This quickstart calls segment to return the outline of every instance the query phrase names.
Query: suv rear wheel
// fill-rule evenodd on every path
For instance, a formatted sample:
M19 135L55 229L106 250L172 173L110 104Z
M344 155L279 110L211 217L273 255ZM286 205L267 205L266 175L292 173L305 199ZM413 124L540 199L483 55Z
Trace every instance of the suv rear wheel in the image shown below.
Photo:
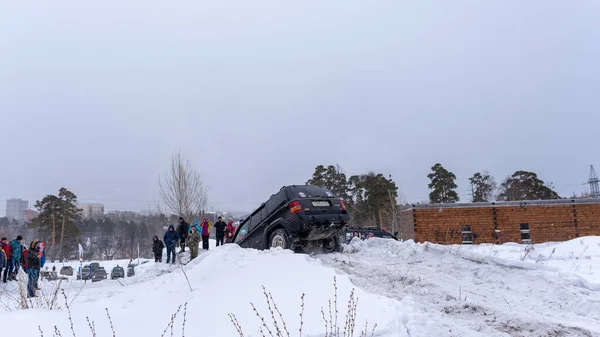
M341 247L338 236L337 235L329 239L327 239L323 240L323 249L324 249L326 253L340 252L341 251Z
M289 236L285 230L280 228L280 229L275 230L270 236L270 238L269 243L270 243L269 247L280 247L284 249L290 249L290 241Z

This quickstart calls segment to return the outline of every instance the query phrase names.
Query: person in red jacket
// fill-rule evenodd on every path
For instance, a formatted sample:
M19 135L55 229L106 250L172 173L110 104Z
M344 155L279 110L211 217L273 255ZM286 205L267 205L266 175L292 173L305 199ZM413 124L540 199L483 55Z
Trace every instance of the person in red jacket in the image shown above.
M7 264L5 270L4 268L3 276L1 272L0 276L2 276L2 281L3 283L7 283L7 279L9 272L11 260L11 254L12 252L10 244L8 241L8 239L4 237L0 241L1 248L4 252L5 255L7 259Z
M8 269L8 259L5 251L4 248L5 245L8 245L8 242L6 238L2 238L2 240L0 240L0 275L2 275L2 273L3 269L9 270ZM4 280L4 283L6 283L6 280Z
M229 218L225 230L225 243L233 243L233 238L235 233L236 227L234 226L233 219Z

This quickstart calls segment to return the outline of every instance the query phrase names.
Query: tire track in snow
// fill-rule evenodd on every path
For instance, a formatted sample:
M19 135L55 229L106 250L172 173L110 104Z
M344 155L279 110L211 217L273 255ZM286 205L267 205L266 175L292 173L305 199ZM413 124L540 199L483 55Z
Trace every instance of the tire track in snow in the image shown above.
M421 244L377 239L353 243L342 253L315 256L325 264L349 276L355 285L367 291L395 298L414 307L429 316L444 332L444 336L521 336L525 337L550 336L600 336L600 292L587 289L551 270L528 269L508 264L489 263L486 259L465 258L445 250Z

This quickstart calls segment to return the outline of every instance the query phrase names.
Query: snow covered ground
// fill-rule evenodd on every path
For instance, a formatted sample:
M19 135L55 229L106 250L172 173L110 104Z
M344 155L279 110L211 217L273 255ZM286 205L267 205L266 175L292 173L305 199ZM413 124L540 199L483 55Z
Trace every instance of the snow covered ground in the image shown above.
M335 299L338 307L337 324L343 336L349 298L353 289L357 299L355 336L359 336L367 322L370 336L376 323L375 336L600 336L600 237L585 237L562 243L552 243L530 246L516 244L467 246L447 246L377 239L353 241L343 253L309 256L282 250L261 251L242 249L233 244L212 249L185 266L148 263L136 267L136 276L115 281L85 282L73 278L60 284L67 297L76 336L92 336L88 317L98 336L114 336L107 314L108 309L116 335L151 336L171 335L170 318L181 308L173 320L173 336L239 336L228 315L235 314L245 336L261 336L261 321L252 307L252 302L275 336L274 317L280 322L279 309L291 336L297 336L300 328L301 296L305 293L302 323L303 337L325 336L325 319L330 321L329 299L333 307L331 321L335 322ZM8 335L41 336L53 336L57 327L63 336L73 335L64 297L59 296L58 308L47 309L57 282L41 282L40 297L26 304L33 309L20 310L19 286L24 287L24 280L0 285L0 322L11 322L3 325L2 332ZM271 294L277 306L271 315L262 286ZM117 264L125 267L128 261L107 261L101 263L108 272Z

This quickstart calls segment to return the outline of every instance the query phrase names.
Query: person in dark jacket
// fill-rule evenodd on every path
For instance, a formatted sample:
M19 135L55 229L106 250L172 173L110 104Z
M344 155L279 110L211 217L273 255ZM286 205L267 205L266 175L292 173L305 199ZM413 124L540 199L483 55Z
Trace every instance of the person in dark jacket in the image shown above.
M219 216L217 220L218 220L214 225L215 229L216 245L217 247L224 244L225 229L227 225L224 221L223 221L221 216Z
M29 298L36 297L35 291L37 287L37 281L39 277L41 265L40 259L42 255L41 246L39 240L34 240L31 244L26 256L27 260L26 265L27 265L28 283L27 287L28 293Z
M186 252L185 251L185 245L187 236L189 229L189 225L181 216L179 219L179 224L177 228L177 232L179 233L179 238L180 240L179 244L181 249L180 248L180 253Z
M163 242L157 237L159 236L154 236L153 239L153 251L155 258L155 262L162 262L162 256L163 250L165 246Z
M176 259L175 254L176 256L175 251L177 243L180 241L180 237L178 233L175 229L173 225L169 225L168 229L163 238L165 246L166 246L167 250L167 264L171 262L171 256L172 258L172 262L174 265Z

